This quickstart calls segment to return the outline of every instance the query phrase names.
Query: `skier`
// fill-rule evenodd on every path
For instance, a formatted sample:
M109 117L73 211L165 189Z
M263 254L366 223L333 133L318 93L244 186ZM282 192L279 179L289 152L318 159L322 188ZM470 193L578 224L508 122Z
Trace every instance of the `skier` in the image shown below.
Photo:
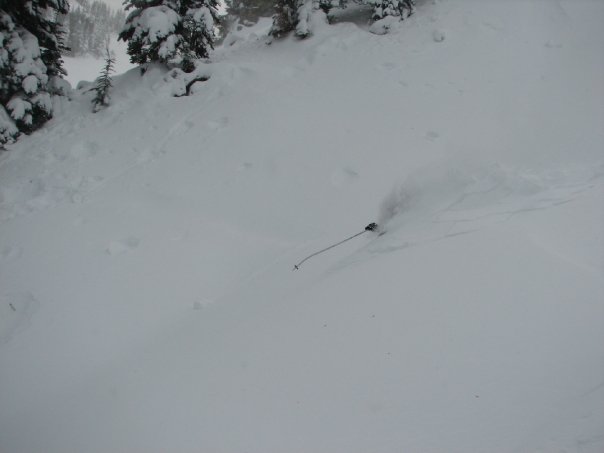
M298 270L301 265L310 258L322 253L346 242L350 240L367 232L379 232L379 225L374 222L366 226L364 230L342 241L328 247L312 254L305 258L297 264L296 264L292 270Z

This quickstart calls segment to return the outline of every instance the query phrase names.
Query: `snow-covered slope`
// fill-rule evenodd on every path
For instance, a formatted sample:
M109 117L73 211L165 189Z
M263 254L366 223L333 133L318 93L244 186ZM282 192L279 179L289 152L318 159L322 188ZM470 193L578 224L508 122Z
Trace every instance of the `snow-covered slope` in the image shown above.
M416 15L384 36L369 35L365 27L343 22L329 27L316 17L314 37L301 42L290 39L265 46L265 21L254 33L218 50L205 70L212 76L189 97L171 98L173 79L154 67L142 79L136 69L118 78L111 108L91 115L89 93L77 93L48 126L0 155L0 451L5 452L534 452L601 452L604 448L604 172L602 151L604 115L603 2L534 1L528 2L421 2ZM386 235L365 234L292 270L293 264L317 250L352 235L376 219L387 229Z

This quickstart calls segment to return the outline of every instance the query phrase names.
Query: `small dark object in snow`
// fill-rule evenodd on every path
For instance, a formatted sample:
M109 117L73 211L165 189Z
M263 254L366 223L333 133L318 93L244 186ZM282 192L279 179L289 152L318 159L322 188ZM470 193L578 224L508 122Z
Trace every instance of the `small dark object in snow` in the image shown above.
M12 303L9 303L10 308L14 311L16 311L16 309Z
M371 223L365 227L365 230L368 231L376 231L378 228L378 224L376 223Z

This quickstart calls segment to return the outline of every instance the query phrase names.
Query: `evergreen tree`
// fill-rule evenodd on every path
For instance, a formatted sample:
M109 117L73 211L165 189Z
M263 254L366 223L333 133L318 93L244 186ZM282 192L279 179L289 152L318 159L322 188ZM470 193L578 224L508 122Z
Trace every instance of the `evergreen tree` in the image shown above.
M94 99L92 100L93 106L93 111L96 112L109 105L110 97L110 90L113 86L111 74L114 70L115 59L111 53L108 46L106 48L105 64L100 74L95 83L95 90L96 94Z
M185 68L190 68L194 59L207 57L215 39L214 28L218 22L217 13L218 0L127 0L126 9L134 9L127 18L125 26L119 36L120 39L128 42L128 51L132 63L143 64L150 62L179 63Z
M68 14L69 8L68 0L2 0L0 9L9 15L17 26L24 28L37 38L42 60L47 68L48 77L67 75L60 55L66 51L63 39L64 33L59 16Z
M227 12L230 18L236 19L245 24L249 24L256 23L260 17L272 17L275 11L275 4L274 0L226 0Z
M51 87L60 85L54 83L52 79L59 79L65 72L62 66L61 53L64 49L62 42L62 33L58 15L67 13L68 6L65 0L37 0L15 1L0 0L0 145L12 140L22 133L29 133L38 128L52 116Z
M269 35L279 38L293 30L295 26L295 18L294 16L296 0L277 0L275 7L275 13L273 17L273 23L269 33Z
M217 12L218 0L181 0L182 28L183 43L181 52L183 65L183 70L187 71L193 68L193 60L200 58L207 58L209 55L209 49L213 49L213 45L215 38L214 26L218 23Z
M401 20L413 14L415 10L415 0L378 0L373 2L374 8L372 19L376 21L388 16L393 16L400 17Z
M296 12L297 20L295 31L296 36L300 38L307 38L310 34L310 21L312 13L314 6L313 0L298 0Z
M305 38L310 34L309 22L313 7L313 0L277 0L275 7L275 14L273 17L273 23L269 35L279 38L290 32L295 30L296 37Z

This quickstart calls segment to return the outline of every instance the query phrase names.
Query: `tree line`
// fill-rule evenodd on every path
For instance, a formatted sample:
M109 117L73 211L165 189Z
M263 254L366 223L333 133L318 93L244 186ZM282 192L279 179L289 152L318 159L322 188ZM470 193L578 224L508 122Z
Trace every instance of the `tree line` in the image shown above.
M61 55L76 55L87 52L97 55L106 53L106 64L96 84L95 110L108 103L113 63L106 44L108 35L120 28L119 39L127 42L131 62L142 66L155 62L179 68L186 73L194 71L196 60L207 58L216 41L220 22L218 15L218 0L124 0L126 14L113 11L99 0L77 0L71 15L68 0L0 0L0 147L14 140L21 134L29 134L43 125L53 114L52 96L64 96L68 90ZM398 17L402 20L414 12L415 0L227 0L228 15L244 23L254 21L263 16L272 16L274 20L269 35L277 39L292 32L301 39L311 35L309 20L313 10L319 8L328 14L335 8L345 8L349 1L371 5L373 9L373 20L377 21L389 16Z
M125 22L126 15L124 10L114 10L105 3L99 0L78 0L72 5L68 14L63 21L67 51L67 55L75 57L85 55L90 55L99 58L104 55L109 39L120 32Z

